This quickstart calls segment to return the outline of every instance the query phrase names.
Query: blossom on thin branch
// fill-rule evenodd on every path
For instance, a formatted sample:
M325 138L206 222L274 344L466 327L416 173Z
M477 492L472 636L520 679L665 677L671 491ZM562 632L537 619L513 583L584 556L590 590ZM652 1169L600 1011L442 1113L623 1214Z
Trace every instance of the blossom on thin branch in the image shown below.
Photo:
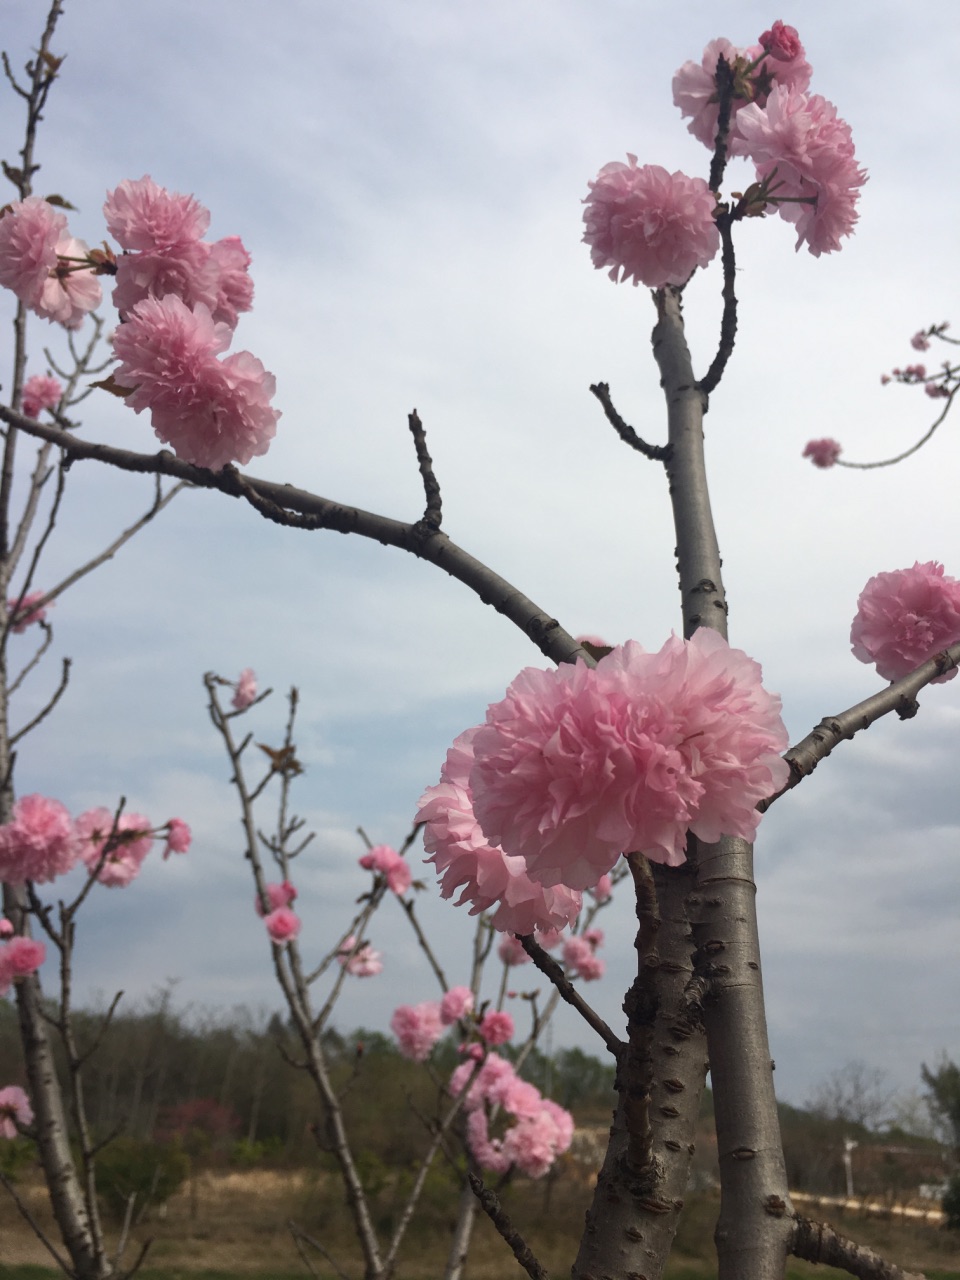
M9 942L0 945L0 996L6 995L15 979L30 975L37 971L44 961L46 956L45 943L23 935L12 937Z
M344 941L337 953L337 960L341 967L352 976L363 978L379 975L383 969L383 960L382 953L374 949L369 942L364 941L358 945L354 935L349 935Z
M69 329L77 328L86 314L99 305L102 297L101 289L92 269L86 266L88 251L85 244L69 235L65 216L44 199L32 196L8 206L0 219L0 284L11 289L25 306L47 320L60 323Z
M383 874L391 891L401 897L410 889L412 882L412 873L409 863L391 847L386 845L373 846L365 855L359 857L359 865L365 869Z
M397 1039L400 1054L416 1062L425 1062L443 1032L444 1026L439 1001L421 1002L417 1006L401 1005L394 1012L390 1021L390 1027Z
M193 311L173 293L159 299L149 297L138 303L113 337L114 350L120 362L113 375L117 386L130 389L125 402L138 413L148 408L155 433L183 460L217 471L229 463L247 464L252 457L264 455L275 434L279 413L268 404L275 391L275 379L250 352L239 352L218 360L230 344L232 331L227 324L215 320L209 308L199 303Z
M685 283L697 266L706 266L718 252L721 238L715 222L716 198L702 178L691 178L679 172L671 174L656 164L638 167L636 155L628 154L628 164L613 161L601 169L596 180L588 184L590 192L585 200L583 241L589 246L595 268L610 268L609 277L616 282L631 279L652 289Z
M76 820L76 829L80 842L80 857L91 873L96 871L96 881L108 887L126 887L136 878L152 845L152 828L148 819L139 814L123 813L117 818L106 808L101 807L84 812Z
M25 1127L33 1121L33 1111L28 1097L24 1090L18 1086L8 1086L0 1090L0 1138L13 1139L18 1136L18 1125Z
M879 675L890 681L898 680L942 650L960 641L960 582L944 573L943 565L937 562L915 563L912 568L878 574L870 579L861 593L851 629L852 653L862 662L875 664ZM957 669L952 669L931 683L943 683L954 677Z
M840 444L831 438L824 438L809 441L804 448L802 457L810 457L815 466L822 469L826 469L835 465L842 451Z
M278 946L284 946L299 935L301 927L301 921L294 912L287 907L278 907L263 917L267 931L273 943Z
M11 630L16 634L22 634L31 625L45 622L48 610L53 607L54 601L49 601L41 607L37 607L46 594L42 591L34 591L20 598L13 598L7 601L8 612L11 617Z
M779 756L789 742L780 715L780 699L762 689L760 666L709 629L699 629L688 642L674 636L654 655L632 641L615 649L591 669L581 662L546 671L528 667L513 681L504 699L488 708L486 723L473 732L474 763L469 776L476 818L486 838L525 858L528 874L542 884L589 888L610 870L623 851L642 852L652 860L678 866L684 859L687 830L710 842L726 834L752 839L759 819L754 806L786 782L789 770Z
M63 396L63 386L56 377L44 375L34 375L24 382L21 399L22 411L26 416L36 419L44 409L55 409Z
M58 801L36 794L20 797L14 806L11 821L0 827L0 881L11 883L27 881L45 883L70 870L80 855L80 842L75 825L66 808Z

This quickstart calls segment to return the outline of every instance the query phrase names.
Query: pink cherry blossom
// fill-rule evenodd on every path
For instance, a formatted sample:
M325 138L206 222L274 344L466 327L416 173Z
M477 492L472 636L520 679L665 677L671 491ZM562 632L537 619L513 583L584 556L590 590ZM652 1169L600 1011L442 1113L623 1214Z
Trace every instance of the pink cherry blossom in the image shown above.
M191 829L187 823L181 819L176 817L170 819L167 824L167 836L163 859L167 859L171 853L184 854L189 851L192 839Z
M226 324L216 322L208 308L199 304L193 312L177 296L170 294L161 299L148 298L138 303L114 335L114 351L121 362L113 374L118 385L132 389L125 401L138 413L149 408L154 431L182 459L217 471L230 462L248 463L252 457L264 454L275 434L279 412L268 407L276 381L249 352L236 353L221 361L216 357L228 347L232 332Z
M531 959L517 936L509 933L505 933L498 944L497 953L500 960L508 967L529 963Z
M814 256L840 249L840 240L852 234L858 217L856 205L867 174L856 162L850 127L837 115L835 106L819 95L807 95L793 86L775 85L763 107L752 102L737 114L737 131L730 144L731 154L747 155L756 165L758 180L767 182L779 215L798 227L797 250L804 242Z
M457 905L470 901L472 915L496 907L490 921L495 929L526 935L538 927L562 927L576 919L582 904L581 894L562 885L546 888L529 877L524 858L511 856L486 841L473 813L469 778L474 762L472 742L478 730L472 728L457 738L447 754L439 785L429 788L420 799L416 821L425 823L424 846L441 877L441 897L449 898L460 888Z
M776 20L771 29L761 34L758 41L765 51L780 62L789 62L802 55L804 51L795 27L785 25L781 20Z
M515 1028L512 1016L508 1012L491 1010L482 1017L477 1029L482 1040L488 1045L492 1047L507 1043L513 1036Z
M736 90L731 106L731 137L736 135L739 113L749 100L764 105L772 83L792 86L802 92L810 86L811 70L796 32L776 22L772 30L764 33L757 45L740 49L722 36L706 45L700 64L689 60L675 74L672 85L674 102L684 117L691 117L688 129L691 134L713 151L716 141L719 112L716 78L718 63L721 55L734 73ZM791 57L783 57L789 48L795 48ZM763 43L770 40L769 57Z
M13 977L27 976L40 968L46 957L46 948L43 941L24 936L18 936L11 939L3 948L4 955L3 962L5 967Z
M299 894L292 882L286 880L281 883L268 883L265 886L266 895L271 911L283 907L289 907ZM255 911L262 917L265 913L258 894L254 899Z
M201 304L210 310L214 320L235 328L239 312L250 310L254 289L248 273L250 258L240 239L234 235L209 245L201 240L209 225L209 212L192 197L170 192L146 176L136 181L124 181L108 195L104 210L111 233L126 252L118 259L114 303L124 317L147 297L159 299L171 294L181 299L191 309Z
M609 267L613 281L632 279L635 285L642 283L651 289L683 284L697 266L707 266L719 248L719 234L714 218L717 203L705 180L678 173L671 174L658 165L638 167L636 156L628 154L628 164L613 162L604 166L590 188L583 217L586 229L582 240L590 246L592 262L597 269Z
M611 869L622 851L639 851L654 860L676 866L683 861L687 830L709 843L724 834L752 838L759 820L755 805L786 782L789 770L779 756L788 740L780 715L780 700L762 689L760 667L716 633L702 628L688 642L672 637L657 654L648 654L634 641L615 649L592 669L581 662L547 671L527 667L513 682L502 701L488 708L486 722L471 738L475 758L470 777L475 815L486 838L526 858L528 873L544 884L588 888Z
M383 874L390 889L400 897L407 892L412 885L412 872L408 862L389 845L377 845L359 859L359 866Z
M474 1004L473 992L468 987L462 986L450 988L443 996L440 1003L440 1017L443 1025L448 1026L458 1021L473 1010Z
M605 962L596 955L596 948L586 936L571 936L565 943L563 949L563 962L570 976L586 981L598 980L602 976L605 970Z
M9 938L14 932L14 927L11 921L6 918L0 918L0 939Z
M35 375L25 381L22 392L22 412L28 417L36 419L44 409L53 409L57 407L63 394L63 387L59 380L53 376Z
M57 243L58 266L45 283L42 298L36 313L49 320L58 322L70 330L78 328L87 314L99 305L102 300L101 286L93 270L77 265L87 260L88 248L84 242L68 236Z
M945 648L960 642L960 582L944 573L944 567L938 562L916 562L912 568L879 574L870 579L861 593L851 631L852 652L860 661L875 664L879 675L890 681L898 680ZM933 681L940 684L953 678L956 673L955 668Z
M810 458L816 467L824 469L832 467L837 461L842 451L840 444L831 438L822 438L824 439L811 440L806 444L802 456Z
M543 1107L535 1117L519 1120L517 1124L508 1129L504 1137L502 1149L510 1164L515 1165L520 1172L531 1178L542 1178L549 1170L559 1155L569 1148L573 1129L572 1118L557 1105L549 1100L543 1100Z
M394 1011L390 1023L390 1027L397 1039L400 1052L403 1056L419 1063L426 1060L443 1032L439 1002L424 1002L415 1006L401 1005Z
M264 923L270 937L274 944L282 946L298 936L301 928L301 921L293 911L286 907L279 907L264 916Z
M109 232L123 249L129 251L165 250L178 245L200 241L208 229L210 213L192 197L168 191L146 175L138 180L125 180L107 195L103 210Z
M383 969L382 953L375 950L368 942L364 941L358 946L354 935L349 935L344 941L337 954L337 962L352 976L362 978L379 975Z
M930 345L930 339L924 331L919 331L910 338L910 343L913 348L919 351L925 351L929 349Z
M610 875L604 875L589 892L596 902L601 905L609 901L612 897L613 885L612 879Z
M258 688L255 672L250 668L244 668L240 674L235 686L235 690L232 700L232 706L239 711L245 710L256 699Z
M556 928L546 929L538 929L535 932L534 936L537 943L541 948L548 951L552 950L559 945L565 936L564 930Z
M11 882L34 881L38 883L48 882L69 870L77 860L80 850L76 828L66 808L58 801L36 794L20 797L14 806L12 820L0 827L0 881Z
M20 1086L8 1086L0 1090L0 1138L15 1139L18 1135L17 1125L26 1127L31 1123L34 1117L28 1096Z
M13 619L11 630L17 634L22 634L28 626L46 621L47 611L54 606L54 601L49 601L41 607L36 607L46 594L42 591L36 591L27 594L22 599L14 598L7 601L8 612Z
M81 841L80 857L91 873L101 863L95 879L108 887L126 887L139 874L142 864L152 845L152 829L149 820L142 815L124 813L117 819L108 809L100 807L83 813L76 820L77 834ZM105 849L109 850L104 858Z
M0 284L11 289L26 306L36 312L42 306L45 287L58 266L57 246L67 235L67 218L44 199L30 195L25 201L12 203L0 219Z

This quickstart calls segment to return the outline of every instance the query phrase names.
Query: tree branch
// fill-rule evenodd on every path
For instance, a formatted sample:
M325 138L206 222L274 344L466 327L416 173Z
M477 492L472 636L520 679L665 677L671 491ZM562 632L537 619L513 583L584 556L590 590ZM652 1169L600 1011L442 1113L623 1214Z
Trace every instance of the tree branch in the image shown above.
M794 1256L813 1263L836 1267L863 1280L924 1280L923 1273L911 1273L885 1261L876 1253L841 1236L829 1225L816 1222L797 1216L790 1251Z
M62 448L69 460L93 460L136 473L169 475L200 488L214 489L252 502L263 515L269 509L272 518L282 517L281 522L296 525L300 516L309 518L310 527L351 533L399 548L441 568L518 626L548 658L555 662L590 659L572 637L552 618L512 585L439 532L425 540L418 526L334 502L300 489L244 475L229 467L216 473L175 458L165 449L151 456L84 441L56 426L36 422L0 405L0 420Z
M669 457L670 451L669 446L657 446L649 444L641 438L631 426L625 422L613 405L608 383L596 383L588 388L601 404L608 420L625 443L651 460L666 461Z
M467 1175L472 1190L484 1211L503 1239L510 1247L518 1263L532 1280L549 1280L549 1275L522 1237L503 1208L497 1196L485 1186L481 1178L472 1172Z

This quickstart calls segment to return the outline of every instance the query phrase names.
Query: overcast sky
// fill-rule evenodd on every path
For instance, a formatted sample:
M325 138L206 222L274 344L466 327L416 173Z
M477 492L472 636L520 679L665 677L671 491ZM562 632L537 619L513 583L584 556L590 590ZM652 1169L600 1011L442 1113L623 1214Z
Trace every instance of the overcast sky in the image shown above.
M225 0L68 0L54 49L68 55L42 124L36 191L69 197L73 233L100 242L105 190L144 173L208 206L213 238L239 233L252 254L257 299L234 339L277 375L277 442L249 471L402 519L417 519L423 503L405 415L419 409L442 486L447 534L521 588L568 629L658 648L680 621L663 471L626 450L607 427L587 386L608 380L621 413L652 441L664 440L664 413L648 339L654 316L648 294L595 272L581 240L581 199L600 166L633 151L641 161L706 177L708 152L688 134L670 95L672 73L717 34L748 45L778 16L800 28L818 91L838 105L869 174L857 234L832 256L795 254L790 226L774 216L738 228L740 323L737 350L707 416L708 461L730 602L730 640L763 663L766 687L780 692L792 740L882 684L848 652L857 594L872 574L935 558L960 577L955 491L960 455L955 422L907 464L879 472L817 471L799 455L810 436L836 436L849 459L876 460L910 445L931 422L930 403L918 390L879 384L880 371L911 360L910 334L958 314L955 151L957 6L937 0L917 12L898 3L808 3L791 15L751 3L655 5L638 0L428 0L227 4ZM278 529L222 494L186 493L148 531L56 604L54 654L73 658L71 688L53 717L20 748L17 791L54 794L76 812L126 796L131 810L190 821L197 837L189 858L151 861L130 890L94 892L79 923L78 995L142 999L171 977L180 1008L278 1007L263 930L254 917L226 762L205 714L201 673L252 667L278 694L250 716L258 742L280 738L288 686L301 689L299 810L318 836L297 868L306 953L319 956L338 937L365 882L356 868L361 823L375 841L399 845L453 735L478 721L522 666L544 662L518 631L433 567L359 539ZM770 1032L781 1097L801 1104L829 1072L858 1057L907 1090L942 1050L960 1057L957 744L960 680L927 692L914 722L883 723L835 755L763 820L756 852ZM36 584L48 587L102 546L149 501L149 482L82 464L73 467L65 509ZM393 1006L435 996L430 976L392 901L371 932L387 963L382 979L353 983L339 1024L386 1026ZM632 957L631 904L622 901L607 914L609 979L588 993L615 1024ZM698 374L715 350L721 276L717 264L690 284L685 311ZM86 405L84 435L146 451L158 447L145 419L96 394ZM465 911L424 903L454 981L467 980ZM5 12L3 40L17 66L36 44L43 4L18 0ZM15 712L28 719L57 681L52 660L25 685ZM20 110L8 92L1 154L13 162L20 143ZM62 350L60 334L35 320L30 372L43 372L42 344ZM595 1044L572 1016L557 1019L553 1044ZM32 653L30 634L12 641L24 659Z

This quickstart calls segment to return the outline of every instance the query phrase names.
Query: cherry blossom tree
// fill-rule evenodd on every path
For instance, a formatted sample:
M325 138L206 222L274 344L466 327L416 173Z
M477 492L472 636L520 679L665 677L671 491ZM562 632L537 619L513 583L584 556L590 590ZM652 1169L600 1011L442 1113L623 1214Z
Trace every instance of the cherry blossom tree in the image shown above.
M586 190L583 237L595 267L648 291L656 314L651 346L666 404L666 439L647 441L623 419L605 382L590 387L612 428L666 479L676 535L682 630L656 651L578 640L515 586L447 538L440 489L419 413L407 415L425 499L422 515L407 523L237 470L267 451L278 430L275 378L250 351L227 353L252 296L247 253L238 237L207 242L208 214L196 198L168 191L148 176L120 180L107 196L103 223L117 246L92 249L71 234L65 198L35 193L37 125L62 66L52 47L61 0L54 0L38 47L23 76L4 66L28 113L19 166L6 166L18 193L0 217L0 282L19 299L0 491L0 688L0 859L9 932L0 963L17 999L30 1096L7 1096L2 1123L37 1140L66 1256L50 1245L66 1274L89 1280L123 1274L125 1236L109 1251L96 1206L96 1143L85 1120L81 1065L96 1046L76 1045L69 1016L75 915L94 888L129 887L157 835L171 854L187 849L186 823L176 817L158 825L119 804L74 818L52 797L16 794L15 743L57 706L68 670L36 720L14 729L7 700L50 646L49 608L67 587L111 555L187 485L238 497L264 519L307 532L338 530L399 548L448 572L525 633L554 669L525 668L480 724L459 735L417 808L442 893L507 935L503 963L518 945L599 1037L616 1062L618 1103L573 1276L661 1276L683 1206L699 1103L709 1063L715 1105L722 1194L716 1237L720 1280L782 1277L789 1253L879 1278L906 1274L794 1211L787 1184L765 1020L751 845L763 815L845 741L886 715L914 716L921 689L950 679L960 661L960 597L939 563L881 569L863 590L851 636L855 654L891 682L789 746L778 697L764 687L759 664L727 641L727 605L704 457L704 417L735 352L739 306L735 238L774 213L796 230L796 244L818 259L838 252L855 229L864 182L849 126L818 92L797 31L778 20L746 47L719 38L675 74L673 100L704 150L705 177L670 171L633 155L604 164ZM399 1006L393 1028L406 1055L426 1063L446 1024L469 1029L466 1053L433 1132L436 1151L461 1117L470 1156L469 1188L531 1277L545 1274L483 1176L517 1168L536 1176L569 1141L567 1120L494 1053L514 1032L506 1010L476 1008L478 991L441 982L441 999ZM291 725L260 783L248 784L229 716L250 713L259 696L249 669L233 685L232 713L219 704L219 677L207 677L211 716L234 767L263 931L324 1111L370 1280L393 1274L400 1238L380 1250L317 1041L332 999L317 1011L300 958L302 930L290 865L299 828L286 809L286 788L298 771ZM34 581L71 466L86 460L155 478L155 497L145 516L69 579L41 593ZM620 1032L599 1018L579 988L597 976L598 935L584 916L585 892L599 904L608 875L627 877L637 897L635 938L636 968ZM337 990L379 964L364 931L375 906L409 892L404 850L372 845L363 856L375 884L364 907L320 963ZM133 452L81 438L71 414L97 372L96 394L119 396L174 452ZM713 357L698 377L683 325L684 288L718 256L722 314ZM60 954L60 994L52 1029L67 1050L79 1160L72 1153L37 973L41 930ZM68 331L70 362L27 380L27 314ZM263 840L251 811L265 784L278 776L282 793L275 836ZM922 365L895 374L951 404L957 374L948 363L931 383ZM56 910L40 889L82 864L86 872L76 897ZM14 675L5 648L10 634L40 634L36 655ZM108 292L117 314L109 373L95 365ZM836 441L824 437L806 448L817 467L845 464ZM16 508L17 443L39 441ZM570 926L561 966L544 941ZM748 163L743 190L730 190L729 161ZM937 325L914 336L914 349L943 334ZM267 880L262 848L276 861L279 881ZM499 1112L515 1123L493 1133Z

